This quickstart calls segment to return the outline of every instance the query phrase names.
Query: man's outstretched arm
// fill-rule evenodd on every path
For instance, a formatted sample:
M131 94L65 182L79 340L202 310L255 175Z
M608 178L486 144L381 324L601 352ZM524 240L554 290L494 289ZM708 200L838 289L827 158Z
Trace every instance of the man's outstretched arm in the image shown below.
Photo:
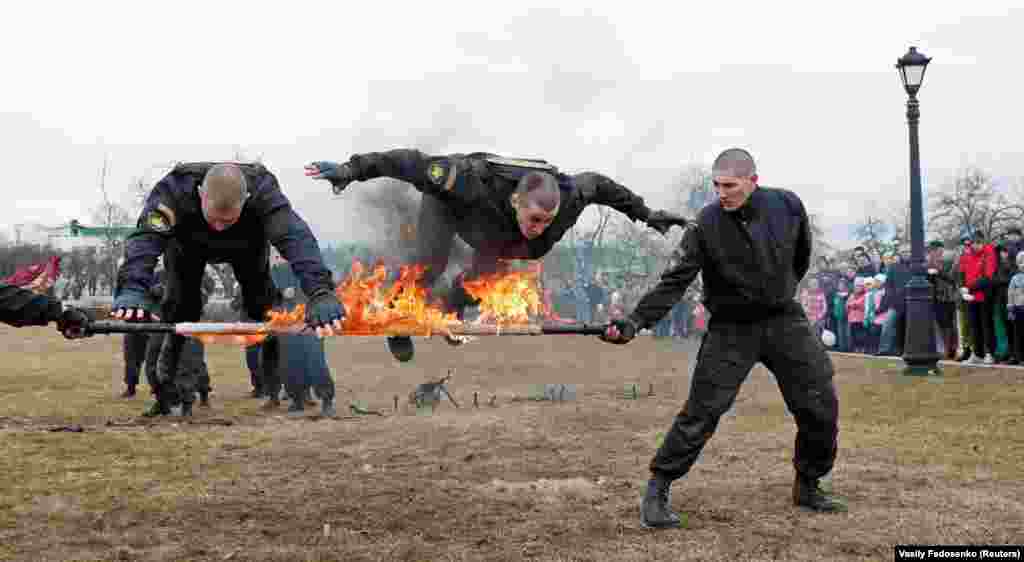
M680 247L677 263L666 270L662 275L659 284L641 298L632 313L624 319L613 322L606 333L600 338L611 343L627 343L641 330L655 325L682 299L688 287L704 267L705 258L700 230L695 224L686 229Z
M466 195L458 182L460 175L468 171L468 164L461 158L453 156L432 156L414 149L396 149L383 152L372 152L355 154L347 162L341 163L322 161L314 162L306 166L306 175L318 179L325 179L332 183L335 193L341 193L350 183L385 177L401 180L411 184L419 191L433 195L451 194L455 196Z
M682 216L660 210L654 212L645 204L644 199L626 187L601 174L590 172L586 172L573 177L581 190L586 202L610 207L624 214L632 220L640 220L664 235L672 225L684 226L688 223Z

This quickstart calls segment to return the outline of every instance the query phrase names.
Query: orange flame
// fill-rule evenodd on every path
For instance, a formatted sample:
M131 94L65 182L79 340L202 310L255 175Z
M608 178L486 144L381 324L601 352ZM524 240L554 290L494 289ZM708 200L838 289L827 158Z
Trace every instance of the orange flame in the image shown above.
M449 325L458 321L454 314L444 312L439 303L428 303L428 291L417 282L423 277L426 268L421 265L401 266L399 279L386 289L387 269L383 264L376 265L370 273L359 260L354 260L351 272L344 282L337 287L336 294L345 307L346 315L343 321L343 332L347 335L429 335L436 332L447 332Z
M401 266L399 277L390 287L386 286L387 268L381 263L368 270L359 260L354 260L351 273L336 291L346 310L346 317L343 321L343 332L348 335L430 335L436 333L448 333L459 321L454 313L446 313L441 303L429 301L429 291L419 284L426 270L424 265ZM543 302L538 285L539 268L532 267L526 271L504 271L483 275L470 281L464 281L463 286L468 294L479 301L480 316L476 323L508 325L529 323L532 317L557 318Z
M543 312L536 271L528 271L518 272L502 272L483 275L470 281L462 282L466 292L479 301L480 315L478 322L493 322L501 324L514 324L529 323L531 316L539 316Z
M268 311L266 326L268 332L288 332L297 333L305 328L305 308L304 304L298 304L293 311L274 310ZM192 336L204 343L222 343L239 345L247 347L261 343L267 338L267 332L257 334L199 334Z

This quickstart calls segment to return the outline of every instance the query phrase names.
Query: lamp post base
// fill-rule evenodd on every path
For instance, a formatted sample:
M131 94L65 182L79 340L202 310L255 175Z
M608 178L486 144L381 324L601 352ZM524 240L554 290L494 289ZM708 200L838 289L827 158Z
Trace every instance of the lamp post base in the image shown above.
M918 376L941 375L937 364L941 356L936 350L933 328L934 324L933 303L931 296L931 286L926 277L917 271L906 286L906 320L905 324L906 336L903 359L906 365L904 375Z
M913 365L908 362L903 371L902 374L906 376L918 376L922 377L935 376L942 376L941 370L936 363L936 365ZM907 361L906 356L903 361Z

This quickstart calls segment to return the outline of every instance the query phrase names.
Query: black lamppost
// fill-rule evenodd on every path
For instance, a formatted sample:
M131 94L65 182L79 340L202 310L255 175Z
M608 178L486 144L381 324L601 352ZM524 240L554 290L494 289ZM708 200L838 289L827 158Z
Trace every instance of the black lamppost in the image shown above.
M920 113L917 95L922 83L926 68L931 59L918 52L915 47L910 47L909 51L897 61L896 65L909 98L907 102L907 116L909 128L910 162L911 260L911 279L906 286L906 306L904 358L907 374L924 375L938 371L937 364L940 356L937 352L932 332L934 319L932 290L926 275L924 240L923 200L921 182L918 130Z

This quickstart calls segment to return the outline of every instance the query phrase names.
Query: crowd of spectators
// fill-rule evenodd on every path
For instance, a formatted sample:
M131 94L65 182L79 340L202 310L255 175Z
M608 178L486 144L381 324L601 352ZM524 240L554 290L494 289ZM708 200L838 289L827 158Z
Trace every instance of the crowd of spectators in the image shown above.
M1018 364L1024 361L1024 242L1020 229L1011 229L1004 239L994 243L978 231L962 237L958 248L949 248L940 240L928 244L926 260L927 276L932 288L935 348L948 359L985 364ZM834 264L829 258L820 258L815 272L806 279L798 297L809 320L822 336L826 330L831 333L823 339L838 351L887 356L902 356L906 330L906 286L911 278L909 253L905 247L895 246L883 252L876 262L863 247L856 248L848 262Z

